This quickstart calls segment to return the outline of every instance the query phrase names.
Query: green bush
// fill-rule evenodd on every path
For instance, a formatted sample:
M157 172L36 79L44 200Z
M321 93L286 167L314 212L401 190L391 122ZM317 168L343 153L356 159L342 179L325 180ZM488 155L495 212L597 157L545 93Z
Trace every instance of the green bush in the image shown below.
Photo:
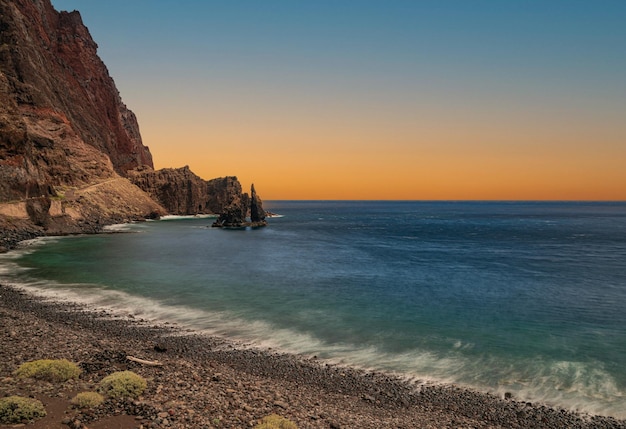
M255 426L255 429L297 429L296 424L285 418L276 414L272 414L263 418L259 424Z
M147 383L145 379L132 371L123 371L113 373L103 379L100 383L100 390L106 395L112 398L134 398L142 394L147 386Z
M35 399L28 398L17 396L8 396L0 399L0 423L7 424L21 423L24 420L33 420L44 417L46 414L43 404L39 401Z
M65 359L53 360L46 359L44 360L38 360L22 364L14 373L15 376L19 378L32 378L54 382L63 382L74 378L78 378L81 372L80 368L75 364Z
M97 406L101 404L104 400L103 396L96 392L80 392L71 400L71 404L79 408L92 408Z

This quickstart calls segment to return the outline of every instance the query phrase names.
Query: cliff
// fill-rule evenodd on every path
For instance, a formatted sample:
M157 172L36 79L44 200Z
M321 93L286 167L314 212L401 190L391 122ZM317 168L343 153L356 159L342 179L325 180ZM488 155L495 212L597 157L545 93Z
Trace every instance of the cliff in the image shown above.
M2 136L0 154L3 161L0 167L4 177L11 171L14 182L12 198L44 194L54 194L54 186L86 184L93 180L111 177L113 171L125 177L127 170L143 165L153 166L149 149L143 145L135 115L125 106L106 67L97 54L97 46L77 11L69 13L55 11L48 0L0 0L0 132Z
M265 223L265 212L263 208L261 199L257 196L253 184L250 196L242 191L242 187L236 176L229 176L206 181L195 174L186 166L178 169L168 168L155 171L148 168L140 168L129 172L129 177L132 182L147 193L172 214L221 214L215 226L222 226L237 227L247 225L258 226Z
M106 67L97 54L97 47L78 12L57 12L48 0L0 0L0 251L10 247L17 241L39 235L99 231L103 225L166 214L222 213L250 200L235 177L205 181L186 168L154 171L150 150L143 145L136 117L124 104ZM248 209L242 208L244 218Z
M206 181L192 172L186 165L181 168L166 168L154 171L148 168L140 168L129 172L129 177L132 182L147 193L164 207L172 214L182 215L189 214L220 214L234 199L241 198L242 190L241 185L236 177L225 177Z
M140 166L152 167L152 158L147 147L143 146L135 116L124 104L107 69L97 54L97 47L77 12L56 12L48 0L0 0L0 249L12 246L16 240L38 235L98 231L104 224L132 220L165 213L165 209L122 176L130 169Z

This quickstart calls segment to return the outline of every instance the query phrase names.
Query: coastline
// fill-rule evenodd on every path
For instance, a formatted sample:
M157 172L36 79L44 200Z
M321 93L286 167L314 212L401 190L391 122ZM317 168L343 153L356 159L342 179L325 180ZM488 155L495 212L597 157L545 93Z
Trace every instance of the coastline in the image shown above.
M5 253L16 248L20 242L32 239L46 235L42 229L36 227L26 220L20 219L9 219L0 215L0 253Z
M242 347L226 339L207 336L171 325L154 325L132 317L120 318L105 310L95 310L76 303L45 300L14 287L0 284L0 320L3 346L0 355L2 362L0 396L24 391L25 387L11 377L12 372L24 361L47 358L66 358L81 364L85 372L77 383L89 387L100 377L115 370L130 369L149 379L148 389L140 400L125 404L106 403L94 412L74 415L91 429L101 427L109 419L124 420L126 427L227 427L232 428L251 427L263 417L273 413L285 416L302 428L424 428L458 427L489 428L626 428L626 421L608 417L579 414L542 405L502 398L450 385L421 385L408 382L392 375L327 364L316 359ZM66 393L48 386L41 392L31 385L44 400L54 401L78 387L73 385L61 387ZM125 360L126 354L163 363L160 367L147 366ZM58 422L56 427L68 427Z

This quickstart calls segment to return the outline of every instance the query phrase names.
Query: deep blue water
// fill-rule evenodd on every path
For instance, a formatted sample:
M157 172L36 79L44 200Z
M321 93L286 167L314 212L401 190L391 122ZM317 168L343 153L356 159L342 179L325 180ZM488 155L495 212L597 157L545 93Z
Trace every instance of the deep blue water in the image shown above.
M269 219L270 227L244 230L209 229L211 219L183 219L135 224L125 228L137 233L58 238L0 257L0 279L66 297L109 306L147 318L168 320L256 345L325 358L340 363L397 372L411 379L450 382L498 393L511 392L518 398L626 418L626 203L514 202L274 202L266 203L267 208L285 217Z

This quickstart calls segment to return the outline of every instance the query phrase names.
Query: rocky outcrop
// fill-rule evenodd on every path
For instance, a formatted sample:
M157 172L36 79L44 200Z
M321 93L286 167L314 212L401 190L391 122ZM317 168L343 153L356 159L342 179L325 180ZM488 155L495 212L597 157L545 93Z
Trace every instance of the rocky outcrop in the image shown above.
M246 204L242 205L242 201L247 201L248 196L242 193L242 189L237 177L231 176L206 181L193 173L188 166L180 168L167 168L156 171L148 168L140 168L128 173L132 182L147 193L164 207L169 213L179 215L212 214L220 214L226 211L243 210L237 217L246 217Z
M246 193L241 193L239 198L237 194L233 194L233 198L228 205L226 205L218 218L212 226L217 227L227 227L234 228L267 226L267 223L265 219L266 215L262 205L261 199L257 195L253 184L251 187L251 197Z
M250 211L250 221L253 223L259 223L265 221L266 214L264 210L262 205L262 201L257 194L253 183L251 186Z
M49 223L50 219L50 215L49 211L51 206L51 200L46 196L39 197L33 198L26 200L26 210L29 218L36 226L47 227Z
M212 196L209 208L213 213L220 214L228 212L231 216L235 216L239 219L245 220L247 214L247 210L249 198L247 194L243 193L241 185L236 176L226 176L228 177L217 178L207 181L207 193Z
M252 224L259 225L265 222L265 213L262 206L262 202L252 184L251 196L242 192L242 187L236 176L229 176L206 181L193 173L188 166L176 169L168 168L154 171L148 168L140 168L128 173L132 182L146 192L166 209L169 213L181 215L196 214L220 214L215 226L236 227Z
M230 193L231 198L224 201L224 205L217 220L213 223L212 227L220 227L237 228L245 226L247 221L246 219L249 207L249 197L247 193L241 193L241 187L239 184L239 192Z
M208 206L206 181L193 173L188 166L179 169L167 168L155 171L150 168L142 167L129 172L129 178L132 182L158 202L171 214L181 215L194 214L215 213Z

